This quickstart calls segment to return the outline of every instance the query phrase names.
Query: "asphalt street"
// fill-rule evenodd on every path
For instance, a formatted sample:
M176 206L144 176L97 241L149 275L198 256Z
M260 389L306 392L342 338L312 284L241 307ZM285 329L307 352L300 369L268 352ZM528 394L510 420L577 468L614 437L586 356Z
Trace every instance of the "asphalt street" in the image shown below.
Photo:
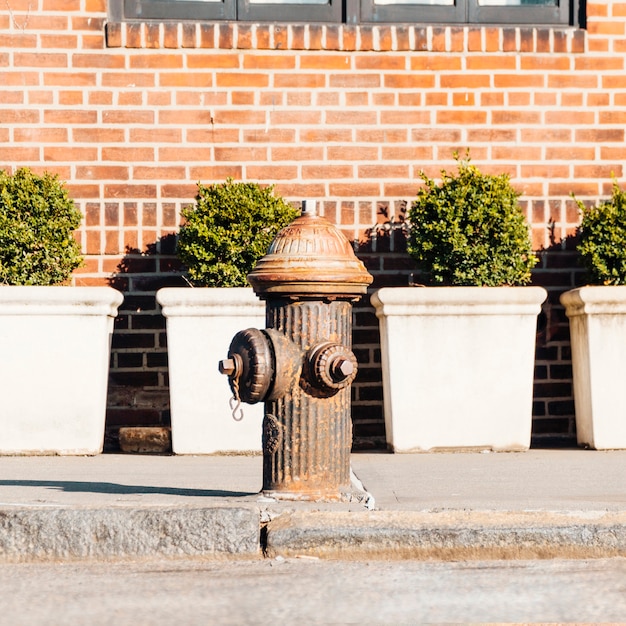
M626 615L626 559L450 562L384 561L358 562L281 558L268 560L208 561L200 559L115 562L24 564L0 565L0 624L8 626L90 625L141 626L199 625L344 624L501 623L592 623L623 622Z

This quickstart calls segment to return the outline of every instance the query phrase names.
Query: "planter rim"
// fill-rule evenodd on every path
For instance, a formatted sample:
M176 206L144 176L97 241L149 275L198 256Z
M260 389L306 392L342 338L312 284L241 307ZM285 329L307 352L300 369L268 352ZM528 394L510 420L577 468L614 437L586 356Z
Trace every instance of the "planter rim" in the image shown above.
M102 315L116 317L118 308L124 300L123 294L113 287L101 286L34 286L0 286L0 316L19 315Z
M454 286L450 287L390 287L382 288L372 294L371 300L378 316L385 315L487 315L509 314L516 315L522 313L535 315L539 313L541 305L547 298L547 292L543 287L531 286L507 287L477 287Z
M251 287L168 287L157 290L156 301L160 303L164 317L183 316L212 316L228 314L242 314L259 313L265 311L265 305L255 294Z
M591 314L626 314L626 286L620 285L616 286L612 285L588 285L564 292L560 297L561 304L565 307L567 317L573 317L578 315Z

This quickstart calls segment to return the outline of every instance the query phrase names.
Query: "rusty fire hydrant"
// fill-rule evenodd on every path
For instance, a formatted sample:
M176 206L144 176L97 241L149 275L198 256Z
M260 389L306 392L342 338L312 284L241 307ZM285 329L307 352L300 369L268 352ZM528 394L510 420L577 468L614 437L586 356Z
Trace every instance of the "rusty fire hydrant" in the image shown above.
M266 302L266 329L247 329L236 334L231 343L227 358L220 362L220 371L228 376L235 399L248 403L265 402L265 414L262 429L263 457L263 493L279 499L338 500L350 489L350 453L352 441L351 406L351 384L357 374L357 361L351 349L352 331L352 302L358 300L372 280L361 261L357 259L347 238L327 220L316 215L314 202L304 202L302 215L280 231L267 252L247 278L258 296Z

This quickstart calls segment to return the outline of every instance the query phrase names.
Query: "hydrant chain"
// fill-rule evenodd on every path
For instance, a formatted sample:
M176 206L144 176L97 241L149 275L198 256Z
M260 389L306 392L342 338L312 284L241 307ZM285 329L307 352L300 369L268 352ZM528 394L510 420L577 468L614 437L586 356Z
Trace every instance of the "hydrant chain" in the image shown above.
M244 416L243 409L240 408L241 402L239 395L239 386L238 377L232 379L232 385L233 395L229 401L229 405L232 412L232 416L235 421L241 421Z

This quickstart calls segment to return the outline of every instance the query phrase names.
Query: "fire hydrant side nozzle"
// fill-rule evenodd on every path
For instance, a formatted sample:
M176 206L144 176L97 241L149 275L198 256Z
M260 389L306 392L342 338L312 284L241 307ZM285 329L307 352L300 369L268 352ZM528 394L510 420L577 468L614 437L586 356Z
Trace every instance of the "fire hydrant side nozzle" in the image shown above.
M350 386L357 374L358 364L352 349L352 303L365 293L372 278L355 254L349 241L334 225L314 212L314 203L307 201L301 216L280 231L266 254L247 277L258 296L266 302L266 330L248 329L234 336L227 358L220 363L220 371L229 376L229 381L243 402L265 401L265 414L263 426L263 492L278 498L325 499L338 499L350 488L350 470L349 457L352 441Z

